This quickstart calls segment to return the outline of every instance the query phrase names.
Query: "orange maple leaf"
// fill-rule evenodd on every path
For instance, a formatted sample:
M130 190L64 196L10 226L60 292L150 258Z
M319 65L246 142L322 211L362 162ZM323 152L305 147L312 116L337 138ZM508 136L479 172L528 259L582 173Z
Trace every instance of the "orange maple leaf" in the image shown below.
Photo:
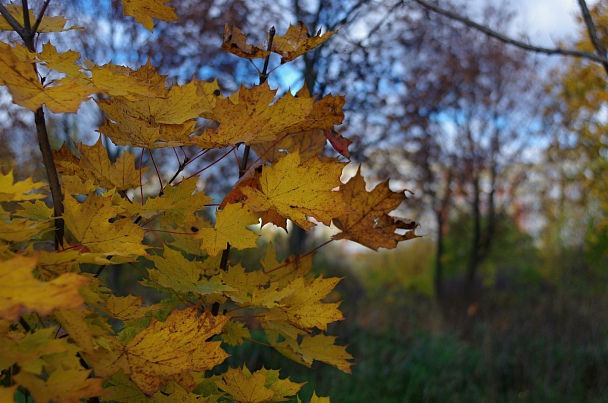
M398 242L416 237L413 231L416 227L416 223L395 218L387 215L397 208L407 198L403 192L391 192L387 181L379 184L371 191L366 191L366 185L359 168L356 175L341 187L344 199L353 211L335 218L332 222L343 231L335 235L332 239L348 239L359 243L375 250L381 247L389 249L396 247ZM395 233L399 229L406 230L405 234Z

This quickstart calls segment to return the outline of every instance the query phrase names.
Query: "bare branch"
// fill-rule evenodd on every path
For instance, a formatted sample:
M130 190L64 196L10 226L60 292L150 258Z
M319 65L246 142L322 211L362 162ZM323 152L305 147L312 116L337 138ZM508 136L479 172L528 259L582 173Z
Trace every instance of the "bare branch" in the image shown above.
M33 32L37 32L38 29L44 16L50 2L50 0L46 0L44 3L42 8L32 29Z
M602 57L606 57L606 49L599 38L597 33L596 28L585 0L578 0L578 1L585 24L586 25L588 34L597 54ZM608 65L607 61L602 63L607 74L608 74Z
M425 8L454 20L458 21L472 28L479 30L488 36L503 42L526 50L549 55L557 55L568 56L586 59L603 64L608 64L608 58L593 53L560 48L548 48L532 45L506 36L485 26L475 22L467 18L431 4L424 0L412 0Z
M25 30L6 8L3 4L0 4L0 14L6 19L9 24L13 29L16 32L23 38L25 34Z
M28 1L26 0L22 0L22 8L24 20L24 28L28 33L31 29L31 24L29 16L29 10Z

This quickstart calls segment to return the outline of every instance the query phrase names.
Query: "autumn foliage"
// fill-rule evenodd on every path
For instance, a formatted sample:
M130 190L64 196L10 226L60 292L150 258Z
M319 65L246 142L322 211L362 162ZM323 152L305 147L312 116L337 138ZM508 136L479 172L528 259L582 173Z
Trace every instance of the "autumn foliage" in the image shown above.
M309 368L316 360L350 373L354 358L326 332L328 324L343 319L338 302L325 300L340 280L312 274L312 253L279 261L272 245L268 246L257 271L228 259L231 249L256 248L260 232L251 228L272 224L287 229L287 219L307 230L319 223L334 224L341 231L333 238L351 240L374 249L395 247L399 241L413 238L415 223L388 216L406 198L403 192L392 192L384 182L369 192L360 172L345 185L340 181L349 142L333 128L342 122L344 97L310 95L306 88L278 97L265 81L266 69L260 75L260 84L223 96L218 83L195 80L171 87L149 62L137 70L112 64L97 65L73 51L60 52L49 42L36 48L31 40L37 33L66 31L67 22L62 16L48 17L45 9L24 11L19 5L1 6L0 29L17 31L24 43L0 43L0 84L8 88L14 103L35 112L39 139L44 121L43 107L55 113L75 113L83 102L93 98L103 113L103 123L97 131L119 146L131 146L112 161L100 140L92 146L79 143L74 151L65 145L44 161L50 179L56 170L60 175L61 189L30 179L17 181L6 166L0 174L0 366L2 370L0 401L13 401L16 395L31 395L37 402L94 400L133 401L211 401L266 402L287 400L297 394L303 384L280 378L278 370L262 369L252 372L244 365L213 376L208 372L228 358L223 345L237 346L252 341L251 330L264 331L266 346ZM239 180L215 210L213 222L206 221L201 213L213 200L200 190L199 177L179 177L185 166L205 151L222 147L239 157ZM245 58L267 58L270 52L279 54L284 64L331 38L334 32L310 34L303 24L291 26L283 37L270 33L266 46L251 45L236 27L226 26L223 49ZM98 276L108 267L123 264L123 269L147 267L142 284L169 296L156 304L145 304L140 296L118 296ZM124 12L152 31L155 19L177 22L178 18L164 1L123 1ZM195 156L183 154L176 174L161 175L162 166L143 167L140 158L158 148L187 147L201 150ZM328 140L340 156L322 156ZM46 202L49 187L53 196L52 208Z

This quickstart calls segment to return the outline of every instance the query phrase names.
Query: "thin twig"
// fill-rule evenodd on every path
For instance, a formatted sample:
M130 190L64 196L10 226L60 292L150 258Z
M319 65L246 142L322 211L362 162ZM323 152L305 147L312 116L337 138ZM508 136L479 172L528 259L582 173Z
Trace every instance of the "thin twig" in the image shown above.
M46 11L51 0L46 0L44 3L42 8L32 29L33 32L37 32L38 29L46 12Z
M488 36L508 44L516 46L526 50L549 55L556 55L569 56L586 59L600 63L608 63L608 58L588 52L569 49L557 48L548 48L537 46L511 38L462 16L436 6L423 0L412 0L425 8L454 20L458 21L466 25L482 32Z
M585 1L586 0L578 0L579 5L583 19L587 28L587 32L594 47L598 56L602 57L606 57L606 49L599 38L597 32L596 28L589 10ZM608 74L608 62L604 62L602 63L607 74Z
M153 157L153 155L151 149L148 149L149 154L153 165L157 174L157 176L159 180L160 186L159 196L162 196L164 193L164 189L161 176L157 166Z
M17 32L20 37L24 38L25 34L24 28L20 25L20 24L6 8L4 5L0 4L0 13L7 21L11 27L15 32Z
M31 23L29 15L29 10L28 1L26 0L22 0L22 8L24 20L24 27L25 31L31 34Z

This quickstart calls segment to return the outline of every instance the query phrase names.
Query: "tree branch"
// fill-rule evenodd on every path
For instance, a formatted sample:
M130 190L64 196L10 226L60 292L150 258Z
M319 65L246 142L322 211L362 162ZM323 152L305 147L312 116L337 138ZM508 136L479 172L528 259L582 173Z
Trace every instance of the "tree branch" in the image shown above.
M593 53L568 49L558 48L548 48L537 46L511 38L462 16L429 3L424 0L412 0L425 8L454 20L458 21L470 27L480 31L488 36L503 42L526 50L548 55L557 55L568 56L586 59L603 64L608 64L608 58Z
M19 23L6 8L3 4L0 4L0 13L7 21L14 31L18 33L20 37L24 37L25 33L24 29Z
M589 10L585 1L586 0L578 0L578 1L585 24L586 25L588 34L597 54L602 57L606 58L606 49L599 38L597 32L596 28ZM608 74L608 62L604 62L602 63L607 74Z
M50 186L54 209L55 241L55 249L57 249L63 244L64 230L64 222L62 217L63 211L63 199L60 182L54 161L45 120L44 111L41 107L34 112L38 141ZM30 29L30 23L28 5L28 1L22 0L25 27L22 27L19 23L8 11L4 5L0 4L0 12L11 26L20 36L30 52L35 52L34 38L36 34L35 30ZM35 25L37 28L45 12L50 0L46 0ZM33 68L37 72L36 65L33 63Z
M42 8L32 29L33 32L37 32L38 29L46 12L46 11L51 0L46 0L44 3Z
M26 0L22 0L22 5L24 21L24 28L26 32L30 32L31 30L31 24L29 14L29 10L28 1Z

